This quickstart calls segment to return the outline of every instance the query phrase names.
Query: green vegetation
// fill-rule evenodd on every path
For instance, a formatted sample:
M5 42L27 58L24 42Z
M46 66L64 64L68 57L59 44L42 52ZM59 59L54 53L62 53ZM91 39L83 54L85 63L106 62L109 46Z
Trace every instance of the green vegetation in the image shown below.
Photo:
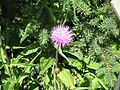
M120 24L117 17L114 12L110 4L110 0L0 0L0 26L1 24L0 33L0 90L86 90L113 90L114 87L117 80L118 74L120 70ZM56 57L55 58L56 50L53 43L50 38L51 28L56 25L66 25L70 26L74 34L74 41L68 46L64 48L59 48L58 62L58 67L59 68L55 69L56 61L55 63Z

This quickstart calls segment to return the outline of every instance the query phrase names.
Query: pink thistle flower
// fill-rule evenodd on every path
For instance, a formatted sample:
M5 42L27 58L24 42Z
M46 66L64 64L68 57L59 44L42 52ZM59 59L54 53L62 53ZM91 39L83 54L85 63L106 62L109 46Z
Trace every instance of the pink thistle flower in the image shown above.
M67 46L69 44L73 41L73 34L71 30L70 32L70 28L71 27L67 26L57 25L59 26L55 26L52 28L52 32L50 37L51 39L55 44L56 45L60 47L62 46L63 47Z

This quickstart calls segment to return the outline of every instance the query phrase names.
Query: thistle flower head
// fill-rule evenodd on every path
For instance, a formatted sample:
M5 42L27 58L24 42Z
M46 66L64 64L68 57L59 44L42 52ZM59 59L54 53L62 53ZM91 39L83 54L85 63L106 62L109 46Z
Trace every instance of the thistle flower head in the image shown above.
M71 43L73 40L73 34L70 30L70 27L68 26L57 25L59 26L55 26L52 28L52 32L50 37L51 39L55 44L56 45L60 47L64 47Z

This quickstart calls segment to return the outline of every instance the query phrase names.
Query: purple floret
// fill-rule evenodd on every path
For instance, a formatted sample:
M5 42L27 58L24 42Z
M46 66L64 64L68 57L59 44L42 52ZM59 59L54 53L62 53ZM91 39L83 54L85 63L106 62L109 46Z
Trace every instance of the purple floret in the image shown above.
M69 44L73 41L73 34L70 30L69 26L65 26L59 25L58 26L54 26L52 29L52 32L50 37L55 44L60 47L62 46L63 47L67 46Z

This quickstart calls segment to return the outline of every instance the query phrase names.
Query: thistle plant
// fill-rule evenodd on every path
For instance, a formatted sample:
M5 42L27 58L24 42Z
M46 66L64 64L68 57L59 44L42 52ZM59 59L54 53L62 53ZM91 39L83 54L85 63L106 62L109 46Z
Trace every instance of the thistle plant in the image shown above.
M50 37L51 39L54 43L57 48L56 49L56 67L57 69L58 55L58 48L64 47L69 45L73 40L73 35L72 31L71 31L69 26L57 25L59 26L55 26L52 28L52 32Z

